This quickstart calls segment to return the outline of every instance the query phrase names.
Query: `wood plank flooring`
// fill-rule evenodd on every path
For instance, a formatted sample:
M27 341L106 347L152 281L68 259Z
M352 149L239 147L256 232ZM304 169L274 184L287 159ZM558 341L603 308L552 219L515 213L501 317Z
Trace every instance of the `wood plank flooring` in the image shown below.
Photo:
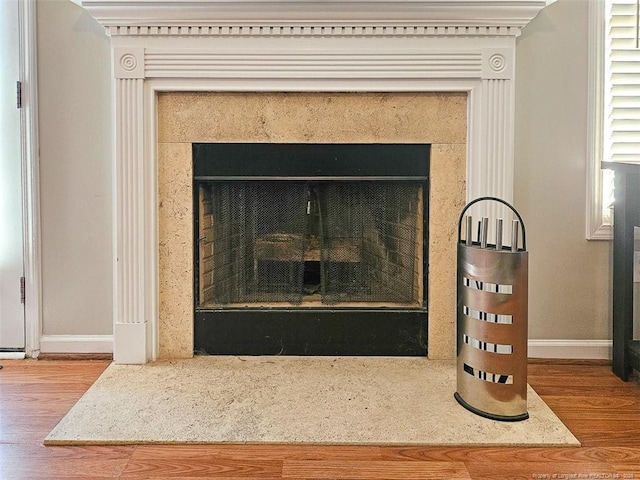
M229 445L44 447L41 441L108 365L107 361L25 361L2 361L4 367L0 372L0 480L45 479L54 480L114 478L137 480L144 479L245 479L403 479L488 479L640 479L640 385L636 382L624 383L612 374L609 366L585 365L534 364L529 366L529 383L584 445L579 448L484 448L370 447L332 447L293 445Z

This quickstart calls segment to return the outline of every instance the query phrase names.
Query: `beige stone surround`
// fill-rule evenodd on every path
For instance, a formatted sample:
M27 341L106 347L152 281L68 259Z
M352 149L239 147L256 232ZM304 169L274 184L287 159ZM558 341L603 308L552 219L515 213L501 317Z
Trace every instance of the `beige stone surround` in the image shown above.
M429 216L429 276L428 299L429 320L428 343L429 357L438 359L455 357L456 281L456 235L457 217L465 202L467 107L467 93L219 93L170 92L158 94L158 140L159 304L159 358L187 358L193 355L193 223L191 144L197 142L354 143L432 143L431 160Z

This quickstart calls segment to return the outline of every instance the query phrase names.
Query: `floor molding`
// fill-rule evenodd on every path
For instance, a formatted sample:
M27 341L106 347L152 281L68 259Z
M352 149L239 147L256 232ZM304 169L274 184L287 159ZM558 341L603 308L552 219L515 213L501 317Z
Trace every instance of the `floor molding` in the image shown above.
M562 366L606 366L611 367L612 363L610 359L572 359L550 358L528 358L528 365Z
M533 359L595 360L611 360L612 340L569 340L565 339L537 340L533 339L528 341L528 358ZM113 354L113 335L43 335L40 340L41 346L40 350L41 354Z
M25 352L4 352L0 351L0 360L20 360L25 358Z
M112 361L113 357L112 353L45 353L41 353L36 360L41 361L97 361L95 360L103 361Z
M528 357L533 359L537 358L556 359L610 360L612 353L612 340L580 340L558 339L550 339L548 340L529 340L528 345Z
M43 335L40 339L40 354L113 354L113 335Z

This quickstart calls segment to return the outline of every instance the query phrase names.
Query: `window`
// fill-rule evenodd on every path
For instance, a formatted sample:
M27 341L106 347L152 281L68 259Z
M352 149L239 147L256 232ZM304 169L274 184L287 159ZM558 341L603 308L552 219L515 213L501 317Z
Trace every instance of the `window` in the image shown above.
M606 0L590 3L590 102L591 110L589 115L591 136L589 147L592 156L588 173L588 191L591 195L587 210L587 239L611 239L611 206L613 199L613 172L600 170L600 160L633 163L640 163L640 0Z

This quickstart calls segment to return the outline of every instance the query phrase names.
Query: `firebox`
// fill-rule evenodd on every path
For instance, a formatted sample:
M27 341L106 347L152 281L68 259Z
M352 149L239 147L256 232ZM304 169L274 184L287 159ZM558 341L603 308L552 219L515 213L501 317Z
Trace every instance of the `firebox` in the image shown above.
M208 143L193 144L195 320L194 350L201 354L377 355L427 355L427 279L429 144L324 144Z

